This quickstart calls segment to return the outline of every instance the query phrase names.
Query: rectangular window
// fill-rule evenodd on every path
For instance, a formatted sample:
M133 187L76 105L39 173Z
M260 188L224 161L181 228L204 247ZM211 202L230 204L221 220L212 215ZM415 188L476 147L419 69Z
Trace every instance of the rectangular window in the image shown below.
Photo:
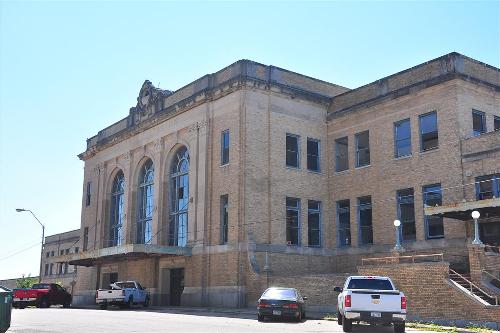
M437 114L435 111L430 113L419 116L420 134L420 150L425 151L433 149L438 148L438 133L437 118Z
M311 171L315 171L319 172L320 170L320 141L315 139L307 138L307 169Z
M89 231L88 227L86 227L84 228L83 245L83 251L87 251L88 243L88 235Z
M60 255L63 255L64 254L64 250L60 250Z
M491 175L476 177L476 200L482 200L494 198L500 198L500 174Z
M337 237L338 247L348 246L352 245L351 244L350 219L350 200L342 200L337 202L337 229L338 227Z
M358 210L359 226L360 234L359 238L360 240L360 244L373 244L373 240L372 217L372 211L371 196L367 196L358 198Z
M54 257L54 251L51 251L51 257Z
M409 188L405 189L397 190L398 217L401 223L401 228L400 226L402 240L406 241L409 240L415 240L416 238L415 218L414 207L414 193L413 188Z
M406 119L398 122L394 123L394 134L395 156L397 158L412 155L411 146L411 128L410 119Z
M338 172L343 171L349 169L348 154L348 137L344 137L335 140L335 144L336 164L336 171Z
M300 159L299 140L299 136L287 133L286 136L286 166L290 167L299 168L300 168Z
M230 136L229 128L228 130L222 131L221 134L221 165L225 165L229 163L229 144Z
M69 265L67 262L65 263L64 264L63 274L68 274L69 272Z
M438 216L429 216L425 215L424 219L426 231L426 236L428 239L435 238L444 238L444 233L443 218ZM440 184L434 184L430 185L424 186L422 191L423 195L423 201L424 207L428 206L433 207L442 205L442 193Z
M473 135L476 136L480 135L486 132L486 120L485 113L480 111L474 110L472 111L473 129Z
M49 273L49 264L45 264L45 270L44 274L46 277Z
M86 206L89 206L91 202L92 183L89 181L88 183L87 181L86 194Z
M46 255L47 258L49 258L50 252L47 252Z
M221 229L220 240L220 244L227 244L228 242L228 195L226 194L220 196L220 225Z
M500 130L500 117L496 116L494 116L494 129L495 131Z
M356 167L360 167L370 165L370 159L369 136L369 131L364 131L366 132L359 133L355 135L356 143Z
M69 249L66 249L65 252L65 254L69 254Z
M75 247L74 252L74 253L78 253L79 251L79 247Z
M309 200L308 203L308 245L311 247L321 247L321 202L317 201L313 201Z
M287 197L286 200L286 239L287 245L300 245L300 199Z
M51 263L49 267L49 275L52 275L53 273L53 265L55 264Z

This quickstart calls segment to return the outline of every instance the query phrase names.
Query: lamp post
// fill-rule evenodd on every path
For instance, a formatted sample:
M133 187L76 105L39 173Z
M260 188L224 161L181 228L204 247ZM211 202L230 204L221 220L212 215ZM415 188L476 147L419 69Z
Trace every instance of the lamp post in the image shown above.
M42 260L43 256L44 240L44 233L45 227L31 210L27 209L21 209L17 208L16 211L17 212L30 212L37 221L42 227L42 240L40 256L39 278L39 283L41 282L42 270Z
M404 252L404 249L401 244L400 231L401 221L396 219L393 223L395 227L396 233L396 244L394 248L394 251L399 252Z
M478 219L480 216L480 215L479 211L475 210L476 211L473 211L471 215L474 220L474 239L472 242L473 245L483 245L483 244L479 237L479 230Z

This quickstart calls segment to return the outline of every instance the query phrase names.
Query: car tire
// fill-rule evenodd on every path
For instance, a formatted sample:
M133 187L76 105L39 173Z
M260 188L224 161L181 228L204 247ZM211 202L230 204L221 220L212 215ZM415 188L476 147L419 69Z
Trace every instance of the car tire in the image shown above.
M42 308L46 308L50 307L50 304L47 298L45 297L43 297L39 303L38 305L40 305L37 307Z
M101 311L102 310L106 310L107 308L107 303L101 303L100 306Z
M26 305L25 304L21 304L17 307L20 309L25 309L26 307Z
M69 308L71 305L71 299L67 298L63 303L63 308Z
M302 317L303 319L302 314L302 312L299 312L299 314L296 318L296 322L302 322Z
M259 322L263 322L264 320L264 316L259 314L258 313L257 318Z
M352 320L345 318L343 318L342 323L342 327L344 332L351 332L352 330Z
M338 325L342 325L343 321L343 318L339 310L337 313L337 319Z
M149 296L146 296L145 300L143 304L144 309L145 308L149 307L149 305L150 301Z
M405 331L405 322L401 322L403 323L394 323L394 333L404 333Z

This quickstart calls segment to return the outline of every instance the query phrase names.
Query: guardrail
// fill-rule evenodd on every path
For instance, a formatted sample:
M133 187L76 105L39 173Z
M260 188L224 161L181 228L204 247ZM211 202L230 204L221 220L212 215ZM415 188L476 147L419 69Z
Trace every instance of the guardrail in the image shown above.
M484 251L487 252L500 254L500 246L485 245L484 247Z
M483 268L482 273L485 274L491 278L496 281L498 281L499 284L500 282L500 278L498 277L497 277L486 270L484 269Z
M437 254L432 254L414 255L398 256L384 257L362 258L362 265L364 265L372 262L376 264L406 263L430 262L439 262L444 260L442 252ZM431 258L435 258L432 261Z
M499 306L499 300L497 296L488 294L488 293L475 284L471 281L466 278L452 269L450 267L449 272L457 276L464 281L469 285L469 288L468 288L471 293L475 295L473 288L477 289L478 290L483 294L490 298L495 300L495 304L493 304Z

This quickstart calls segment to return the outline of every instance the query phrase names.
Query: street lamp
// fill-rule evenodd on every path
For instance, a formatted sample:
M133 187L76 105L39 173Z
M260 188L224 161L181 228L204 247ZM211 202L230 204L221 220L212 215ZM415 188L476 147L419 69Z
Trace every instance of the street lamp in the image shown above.
M404 249L401 244L400 233L400 228L401 224L400 220L395 219L393 223L396 229L396 244L394 248L395 251L398 252L404 252Z
M44 233L45 227L31 210L27 209L22 209L18 208L17 207L16 212L30 212L37 221L42 227L42 241L40 258L39 277L39 283L41 282L42 270L42 262L44 243Z
M474 239L472 242L472 244L477 245L483 245L483 244L479 237L479 230L478 219L480 216L480 215L479 211L475 210L474 210L471 215L474 220L474 232L475 234Z

